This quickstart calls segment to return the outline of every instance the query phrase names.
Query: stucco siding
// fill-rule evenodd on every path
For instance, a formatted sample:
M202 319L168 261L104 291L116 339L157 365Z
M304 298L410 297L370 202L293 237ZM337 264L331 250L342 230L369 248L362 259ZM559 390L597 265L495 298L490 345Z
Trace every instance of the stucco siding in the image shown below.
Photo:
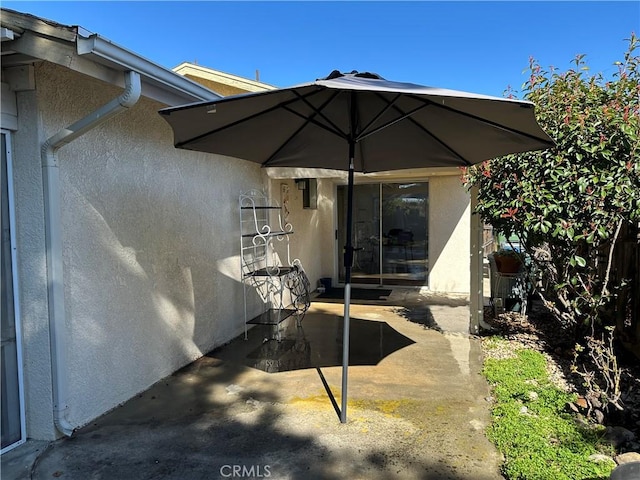
M441 176L429 176L429 271L428 288L433 291L451 293L470 293L470 246L469 239L470 217L470 196L460 183L458 176L449 175ZM335 211L336 184L332 178L318 179L318 210L306 210L302 208L302 192L296 189L294 181L277 179L271 181L271 197L280 200L280 185L284 183L290 187L289 208L290 212L289 219L296 233L291 237L291 247L292 257L301 259L315 290L319 278L332 275L336 284L336 269L343 260L340 245L336 249L335 232Z
M106 122L58 151L62 189L62 213L70 395L70 421L81 426L189 362L237 335L243 329L242 290L238 275L238 193L262 186L260 167L240 160L174 149L171 130L156 112L162 105L143 97L132 109ZM119 95L120 90L46 63L36 68L39 106L42 112L43 139L48 137Z
M289 188L289 214L288 221L293 226L294 232L290 239L290 250L292 259L300 259L307 275L311 282L311 289L315 290L319 278L326 276L332 276L335 245L333 213L334 209L334 182L330 179L317 179L317 209L303 209L303 192L297 188L294 180L274 179L271 183L271 197L281 203L281 185L286 184Z
M55 429L53 425L50 354L45 246L44 235L42 174L39 145L43 140L38 138L40 121L37 98L35 90L16 93L18 128L12 135L13 151L13 173L16 221L17 268L19 281L19 296L23 345L23 364L27 437L50 439L55 438Z
M300 258L315 289L319 277L335 275L335 263L342 260L334 238L336 189L334 179L318 179L318 209L302 209L302 195L293 180L267 179L258 165L237 159L175 149L171 130L156 111L165 106L143 97L132 109L119 115L58 150L61 186L64 276L69 392L69 419L75 426L82 426L219 345L224 344L244 330L243 288L239 276L239 240L238 195L245 190L268 188L271 197L279 201L281 183L289 185L289 219L296 233L291 237L291 258ZM42 62L35 67L36 91L17 93L18 130L14 134L14 171L19 272L25 358L25 377L28 436L48 440L56 436L52 419L51 362L49 344L46 265L40 147L45 140L119 95L121 90L58 66ZM469 292L469 197L456 177L430 177L429 250L430 269L429 286L434 291ZM248 306L250 318L263 308L254 296Z
M470 287L470 239L469 235L470 223L470 196L461 184L459 178L455 176L434 176L429 179L429 289L437 292L460 293L469 293Z

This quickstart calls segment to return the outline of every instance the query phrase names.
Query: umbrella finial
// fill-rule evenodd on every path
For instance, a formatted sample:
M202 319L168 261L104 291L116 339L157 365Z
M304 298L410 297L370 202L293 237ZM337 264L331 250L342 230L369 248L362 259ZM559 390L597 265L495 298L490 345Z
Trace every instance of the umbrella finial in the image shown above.
M331 80L337 78L343 77L349 75L355 77L384 80L381 76L375 73L365 72L358 72L357 70L353 70L348 73L342 73L338 70L333 70L327 77L316 80Z
M372 79L384 80L381 76L375 73L365 72L360 73L356 71L352 72L352 74L356 77L358 77Z
M327 77L318 79L316 80L330 80L344 76L339 70L333 70Z

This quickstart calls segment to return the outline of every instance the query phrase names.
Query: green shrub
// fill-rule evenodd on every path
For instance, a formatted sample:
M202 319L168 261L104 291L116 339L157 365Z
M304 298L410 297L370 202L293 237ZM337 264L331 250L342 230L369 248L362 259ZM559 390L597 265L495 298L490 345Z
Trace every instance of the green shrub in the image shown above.
M549 310L562 326L570 328L600 323L615 324L614 306L617 299L620 306L636 285L629 285L630 279L615 275L614 250L624 247L624 229L633 229L640 218L640 98L637 91L640 80L640 39L632 33L622 61L616 62L617 70L609 79L600 73L591 75L584 55L577 55L570 69L563 71L553 67L545 71L535 59L530 60L529 79L523 86L524 99L535 103L537 121L557 144L543 151L527 152L497 158L463 170L462 178L466 187L478 187L478 200L475 212L488 224L507 238L515 236L528 254L530 279Z

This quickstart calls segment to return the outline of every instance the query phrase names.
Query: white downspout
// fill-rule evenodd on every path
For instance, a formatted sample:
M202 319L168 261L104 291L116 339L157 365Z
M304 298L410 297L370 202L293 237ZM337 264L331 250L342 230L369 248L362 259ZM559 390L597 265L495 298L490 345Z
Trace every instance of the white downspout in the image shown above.
M43 143L41 151L43 178L47 273L52 380L54 425L64 435L71 436L76 428L68 421L68 392L66 338L66 319L64 289L62 243L62 223L60 203L60 183L57 150L92 129L114 116L132 107L139 99L141 92L140 75L136 72L128 71L125 80L125 91L112 101L68 127L63 129Z

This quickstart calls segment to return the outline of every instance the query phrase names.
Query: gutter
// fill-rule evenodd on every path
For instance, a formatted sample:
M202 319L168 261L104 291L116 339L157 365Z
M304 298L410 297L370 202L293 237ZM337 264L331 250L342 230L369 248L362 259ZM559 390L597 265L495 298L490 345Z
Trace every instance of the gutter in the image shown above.
M173 96L182 95L177 104L210 100L215 100L223 97L198 83L137 55L96 34L87 37L78 36L76 40L77 54L81 56L86 56L94 61L112 68L116 67L125 70L133 69L142 75L144 82L143 87L153 87L166 91L171 91Z
M57 155L57 150L113 117L131 108L141 96L141 82L139 73L130 70L125 73L125 92L102 107L54 135L44 142L41 148L43 179L46 248L50 338L54 423L57 429L66 436L71 436L75 429L68 417L67 339L62 246L62 219L61 215L59 165Z

